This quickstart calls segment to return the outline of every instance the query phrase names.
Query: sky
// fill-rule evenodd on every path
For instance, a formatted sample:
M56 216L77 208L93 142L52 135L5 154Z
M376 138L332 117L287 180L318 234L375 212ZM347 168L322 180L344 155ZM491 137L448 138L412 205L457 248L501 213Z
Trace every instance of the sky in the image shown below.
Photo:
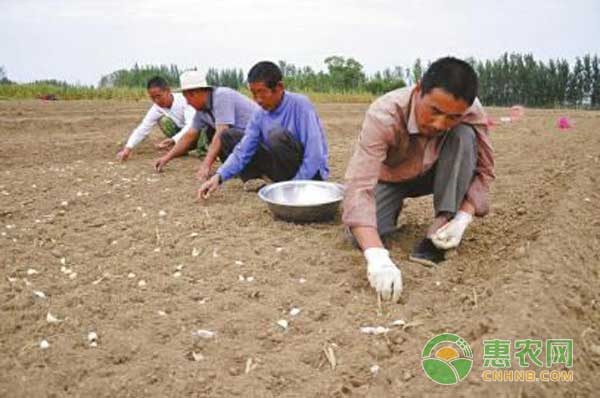
M285 61L319 70L324 69L323 59L332 55L356 58L369 74L387 67L412 65L415 59L431 60L448 55L493 60L505 52L532 53L536 59L564 58L570 61L587 53L600 55L600 0L479 0L431 1L407 0L304 0L300 1L266 0L118 0L0 0L0 66L4 66L9 79L21 82L50 78L88 85L97 84L102 76L134 64L176 64L182 68L235 67L245 71L260 60Z

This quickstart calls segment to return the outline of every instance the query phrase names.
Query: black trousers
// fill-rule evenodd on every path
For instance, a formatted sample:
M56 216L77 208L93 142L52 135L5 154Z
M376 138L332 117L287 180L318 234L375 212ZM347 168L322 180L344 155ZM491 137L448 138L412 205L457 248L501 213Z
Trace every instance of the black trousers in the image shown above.
M251 179L262 178L264 175L274 182L290 180L296 175L303 159L304 151L302 144L295 140L290 132L279 127L269 131L267 142L260 142L259 146L251 160L242 171L239 176L244 182ZM243 137L243 133L238 130L230 129L221 133L221 150L219 156L223 163Z

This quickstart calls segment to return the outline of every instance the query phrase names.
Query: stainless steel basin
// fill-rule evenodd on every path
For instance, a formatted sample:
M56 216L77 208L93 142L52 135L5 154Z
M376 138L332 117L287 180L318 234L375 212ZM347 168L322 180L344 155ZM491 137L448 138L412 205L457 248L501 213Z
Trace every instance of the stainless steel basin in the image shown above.
M275 217L288 221L297 222L312 222L325 221L333 219L337 212L339 205L343 198L344 187L340 184L328 182L307 180L295 180L276 183L265 186L258 193L260 199L267 203L271 211Z

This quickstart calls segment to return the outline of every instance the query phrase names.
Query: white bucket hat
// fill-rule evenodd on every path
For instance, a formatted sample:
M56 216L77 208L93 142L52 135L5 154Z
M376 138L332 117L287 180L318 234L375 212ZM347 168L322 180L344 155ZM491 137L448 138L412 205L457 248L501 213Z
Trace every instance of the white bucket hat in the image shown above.
M178 91L182 91L201 88L212 88L212 86L207 83L205 74L199 71L195 70L191 70L185 72L180 75L180 87Z

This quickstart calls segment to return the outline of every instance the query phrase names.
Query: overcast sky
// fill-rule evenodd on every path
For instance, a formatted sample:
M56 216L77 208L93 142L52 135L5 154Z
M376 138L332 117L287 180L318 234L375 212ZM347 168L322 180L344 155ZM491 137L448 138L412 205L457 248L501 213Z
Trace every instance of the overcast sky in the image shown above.
M20 82L51 78L96 85L101 76L118 69L131 67L135 62L142 64L174 63L182 67L241 67L246 71L256 62L262 60L285 60L298 65L309 65L319 70L324 68L323 59L331 55L352 56L363 64L367 73L397 65L408 66L418 57L428 61L449 54L461 57L495 58L504 52L531 52L537 59L564 58L570 61L586 53L600 54L600 0L478 0L431 1L407 0L304 0L300 1L270 0L19 0L0 0L0 66L4 65L9 78Z

